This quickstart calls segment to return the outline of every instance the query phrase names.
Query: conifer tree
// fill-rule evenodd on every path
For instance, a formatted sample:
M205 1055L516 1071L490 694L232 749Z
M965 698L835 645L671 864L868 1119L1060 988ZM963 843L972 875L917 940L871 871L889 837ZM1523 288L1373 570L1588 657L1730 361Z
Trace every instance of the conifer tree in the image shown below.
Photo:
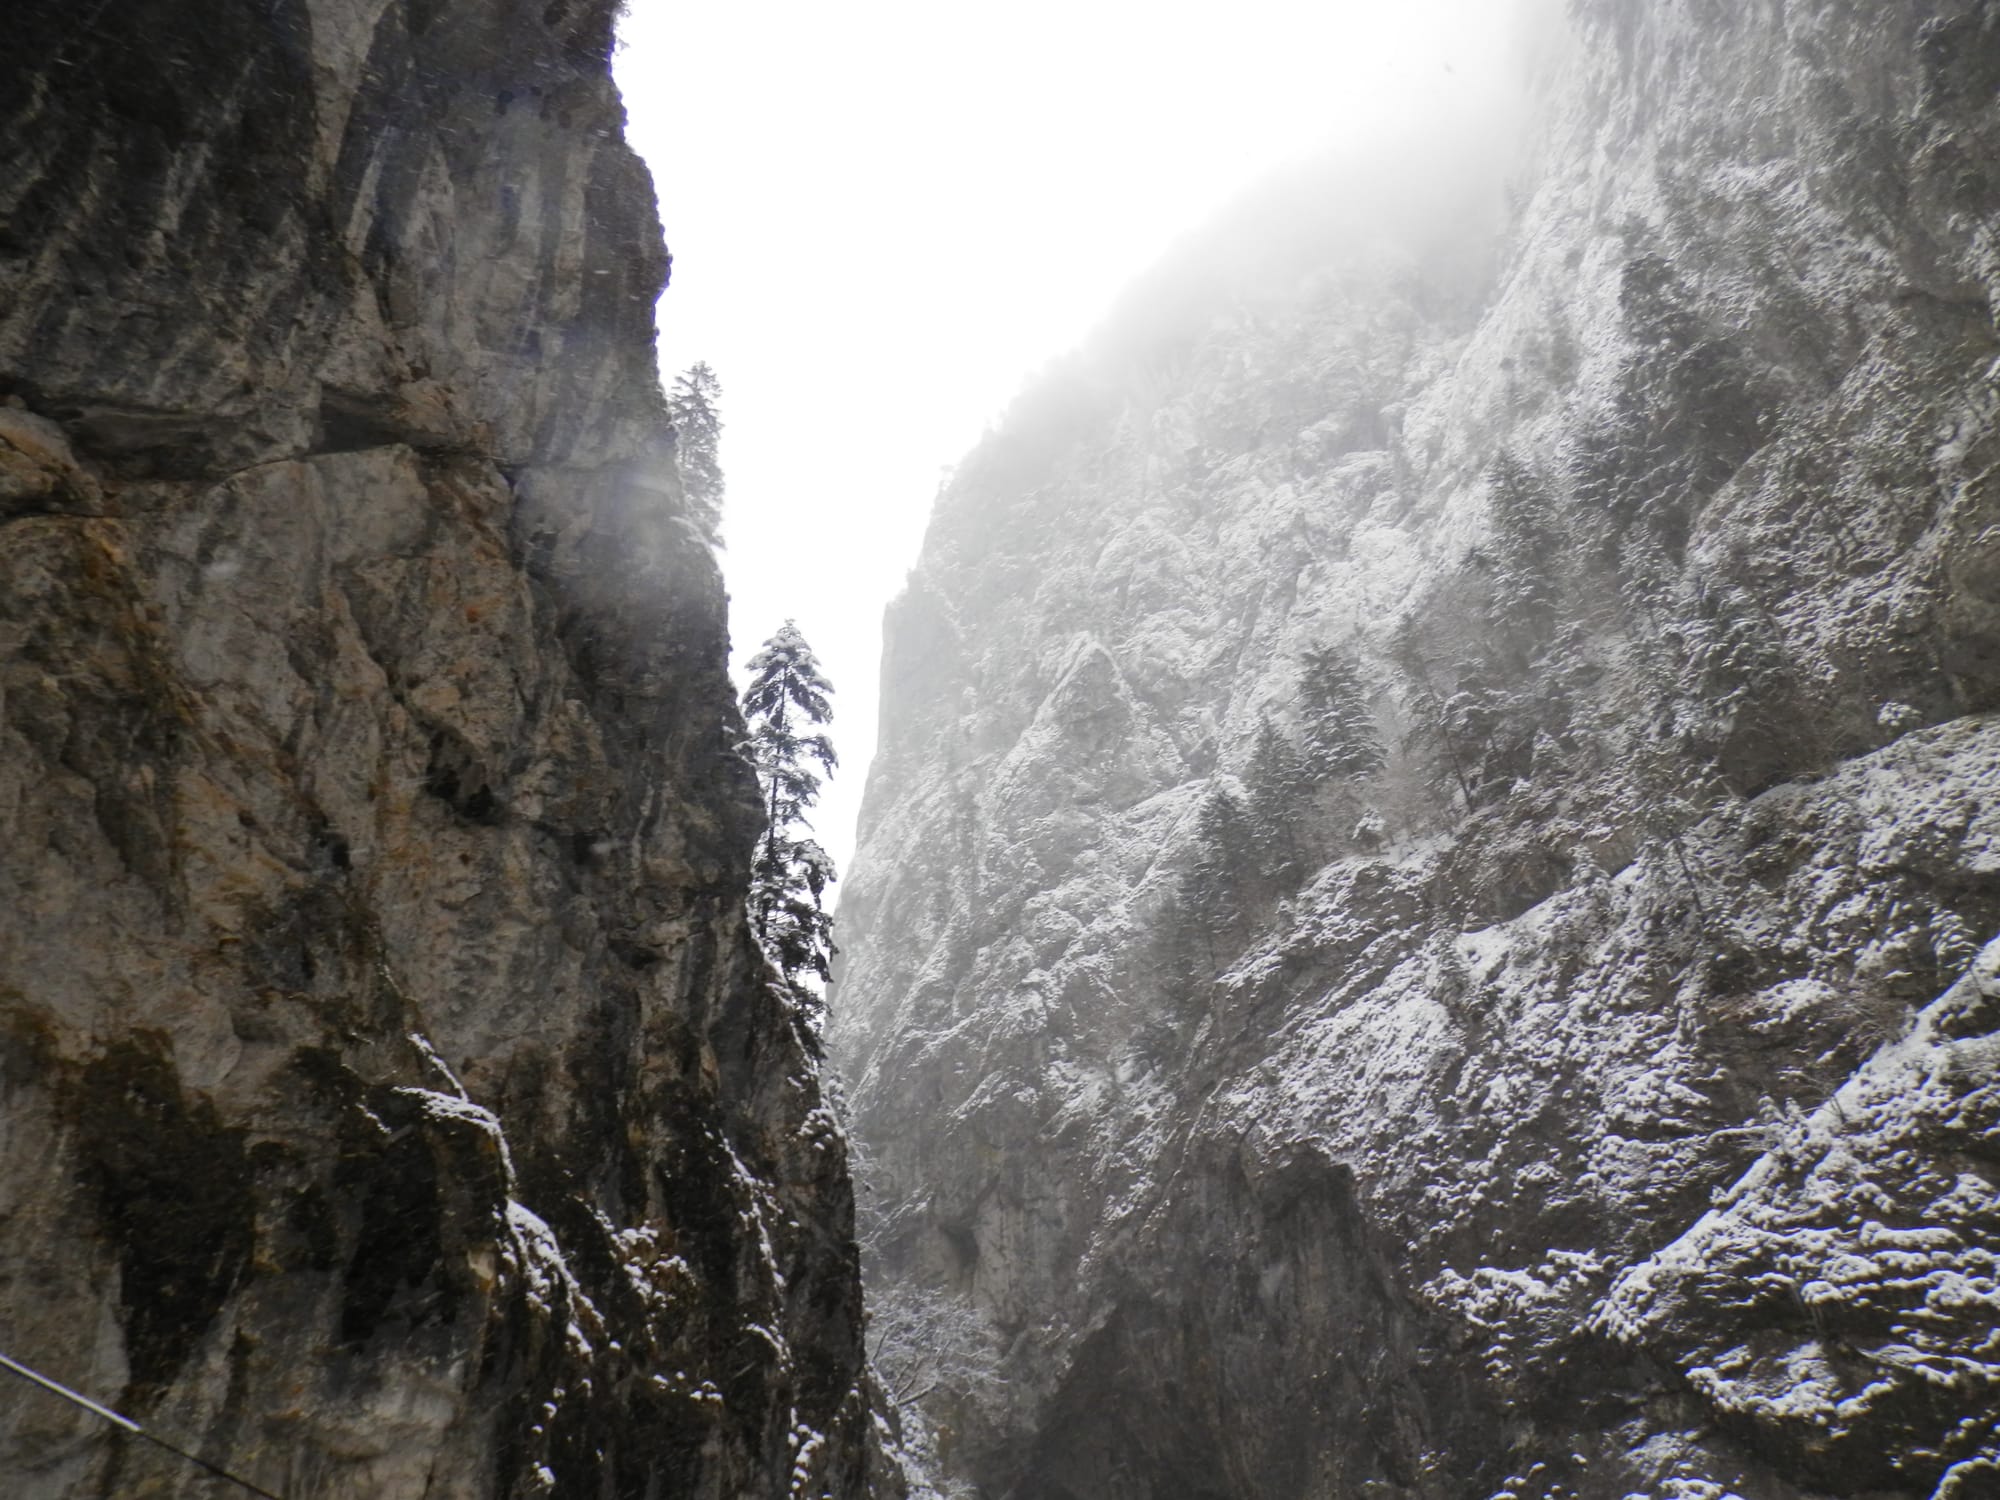
M696 528L710 545L720 545L720 525L725 484L719 460L719 442L722 426L719 411L721 388L718 378L706 363L697 363L677 376L667 398L667 412L676 434L676 464Z
M1385 753L1358 669L1350 657L1335 647L1318 645L1304 653L1300 691L1300 715L1305 765L1316 778L1349 777L1374 773L1385 765Z
M837 879L832 861L815 841L803 835L823 782L813 765L830 774L838 762L829 737L816 728L831 722L831 687L795 623L788 620L747 663L751 679L742 699L750 734L749 747L765 805L767 824L753 861L749 908L754 934L803 1015L816 1027L824 1007L821 991L808 981L808 975L823 986L830 976L833 919L823 906L824 890Z
M1260 717L1258 732L1244 775L1247 803L1245 810L1251 836L1263 852L1267 873L1283 877L1295 874L1302 855L1298 835L1303 814L1311 806L1313 787L1296 747L1267 717Z
M1531 470L1515 456L1503 450L1487 471L1492 535L1492 581L1495 624L1510 643L1527 647L1516 653L1518 665L1525 665L1536 649L1546 645L1558 615L1559 592L1554 581L1562 546L1553 498Z
M1676 565L1683 559L1695 513L1758 445L1759 415L1748 364L1731 336L1709 333L1695 296L1671 261L1657 254L1641 252L1623 267L1619 306L1633 346L1620 368L1607 421L1582 439L1576 458L1577 493L1584 509L1610 522L1609 537L1621 538L1634 528L1647 531Z
M1220 960L1213 940L1236 931L1248 916L1245 887L1252 865L1252 834L1242 799L1229 786L1217 784L1205 796L1199 808L1192 860L1179 882L1182 902L1208 942L1211 964Z

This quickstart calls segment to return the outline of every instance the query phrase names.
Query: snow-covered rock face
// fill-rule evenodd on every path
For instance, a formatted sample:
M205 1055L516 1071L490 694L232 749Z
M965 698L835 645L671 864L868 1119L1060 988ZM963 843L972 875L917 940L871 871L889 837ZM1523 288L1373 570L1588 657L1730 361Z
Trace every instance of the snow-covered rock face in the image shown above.
M860 1495L872 1484L846 1157L806 1044L762 983L740 911L757 811L725 665L725 604L713 559L686 529L653 367L651 307L667 272L650 191L608 76L611 0L95 0L10 6L0 73L0 673L0 1347L283 1496L366 1497ZM11 1496L214 1494L212 1479L24 1386L0 1397L0 1490Z
M1014 1497L1633 1497L1987 1494L2000 1461L1995 1120L2000 808L2000 336L2000 18L1972 0L1792 0L1784 5L1580 0L1545 35L1525 140L1446 148L1447 165L1302 172L1182 251L959 468L888 628L883 738L841 915L845 965L831 1007L874 1194L866 1228L877 1293L946 1288L977 1309L1004 1350L1005 1384L929 1398L937 1458L960 1479ZM1260 719L1297 741L1301 657L1320 642L1346 649L1366 682L1388 764L1302 795L1221 895L1195 878L1204 806L1225 788L1247 798Z

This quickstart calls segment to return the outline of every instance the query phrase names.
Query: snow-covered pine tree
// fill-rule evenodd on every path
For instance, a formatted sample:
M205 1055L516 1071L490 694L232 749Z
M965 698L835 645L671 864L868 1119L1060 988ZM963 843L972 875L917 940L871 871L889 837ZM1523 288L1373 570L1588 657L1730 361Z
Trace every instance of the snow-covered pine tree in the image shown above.
M1199 806L1192 858L1180 880L1180 894L1183 906L1206 941L1211 970L1223 956L1215 940L1237 934L1250 915L1246 888L1255 863L1254 840L1243 802L1231 786L1218 782L1212 786Z
M719 442L722 426L719 411L721 388L718 378L706 363L697 363L677 376L667 398L667 412L676 434L676 464L689 505L691 518L704 540L712 546L720 546L720 525L725 483L719 460Z
M1251 835L1261 851L1266 873L1285 879L1296 874L1303 854L1299 834L1303 812L1311 805L1313 786L1297 749L1268 717L1260 717L1258 732L1243 776L1247 798L1245 811Z
M1349 777L1378 772L1385 763L1384 750L1359 672L1352 658L1334 646L1319 645L1308 649L1301 660L1300 715L1305 765L1318 778Z
M1758 445L1759 407L1747 362L1732 336L1708 331L1679 269L1668 259L1650 252L1637 255L1623 267L1619 302L1632 347L1622 362L1605 419L1582 439L1576 450L1574 474L1582 521L1595 517L1609 523L1609 538L1622 538L1635 528L1647 531L1676 566L1683 560L1695 513Z
M823 906L824 890L838 878L831 860L816 842L803 834L811 826L806 816L823 784L813 765L830 774L838 763L830 738L816 728L830 722L832 688L795 623L788 620L749 661L743 707L768 822L753 861L749 908L754 934L807 1023L816 1031L823 1014L822 987L830 975L833 918Z
M1563 543L1554 499L1533 471L1512 453L1503 451L1488 468L1491 580L1495 631L1521 668L1548 642L1559 613L1560 592L1555 582Z

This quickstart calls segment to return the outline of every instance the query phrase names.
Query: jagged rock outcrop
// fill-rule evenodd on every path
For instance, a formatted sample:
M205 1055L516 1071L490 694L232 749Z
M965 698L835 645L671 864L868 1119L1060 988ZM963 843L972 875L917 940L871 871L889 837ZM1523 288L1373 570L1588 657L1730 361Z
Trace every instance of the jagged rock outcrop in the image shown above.
M1492 124L1390 163L1304 171L1250 201L1160 270L957 470L887 630L883 734L842 913L845 965L831 1009L871 1173L873 1291L947 1290L977 1308L1004 1354L1005 1385L944 1390L927 1402L943 1469L985 1496L1691 1500L1991 1495L1999 1484L2000 1059L1991 943L2000 927L2000 495L1999 10L1978 0L1581 0L1541 10L1529 132L1503 161ZM1301 663L1326 646L1357 673L1373 748L1340 773L1277 782L1259 738L1311 759Z
M650 190L609 77L612 0L42 0L9 9L0 88L0 704L0 1346L283 1497L886 1495L865 1386L845 1144L821 1099L815 1050L765 982L741 913L758 807L727 676L724 598L713 558L685 521L653 360L652 306L668 272ZM214 1480L26 1386L0 1395L0 1487L12 1496L215 1494Z

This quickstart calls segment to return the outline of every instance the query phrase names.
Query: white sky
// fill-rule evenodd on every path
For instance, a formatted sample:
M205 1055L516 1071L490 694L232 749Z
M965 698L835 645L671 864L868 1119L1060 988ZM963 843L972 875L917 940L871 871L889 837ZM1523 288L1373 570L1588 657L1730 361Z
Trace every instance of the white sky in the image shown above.
M912 566L942 470L962 456L1034 371L1078 342L1124 286L1250 182L1332 140L1386 139L1494 71L1507 0L1249 0L1199 4L1160 0L1021 0L1006 6L936 0L630 0L616 69L630 113L629 138L652 167L675 270L659 313L663 376L705 359L723 382L726 571L738 662L789 616L795 617L836 686L834 736L844 766L820 804L816 832L844 871L875 731L881 614Z

